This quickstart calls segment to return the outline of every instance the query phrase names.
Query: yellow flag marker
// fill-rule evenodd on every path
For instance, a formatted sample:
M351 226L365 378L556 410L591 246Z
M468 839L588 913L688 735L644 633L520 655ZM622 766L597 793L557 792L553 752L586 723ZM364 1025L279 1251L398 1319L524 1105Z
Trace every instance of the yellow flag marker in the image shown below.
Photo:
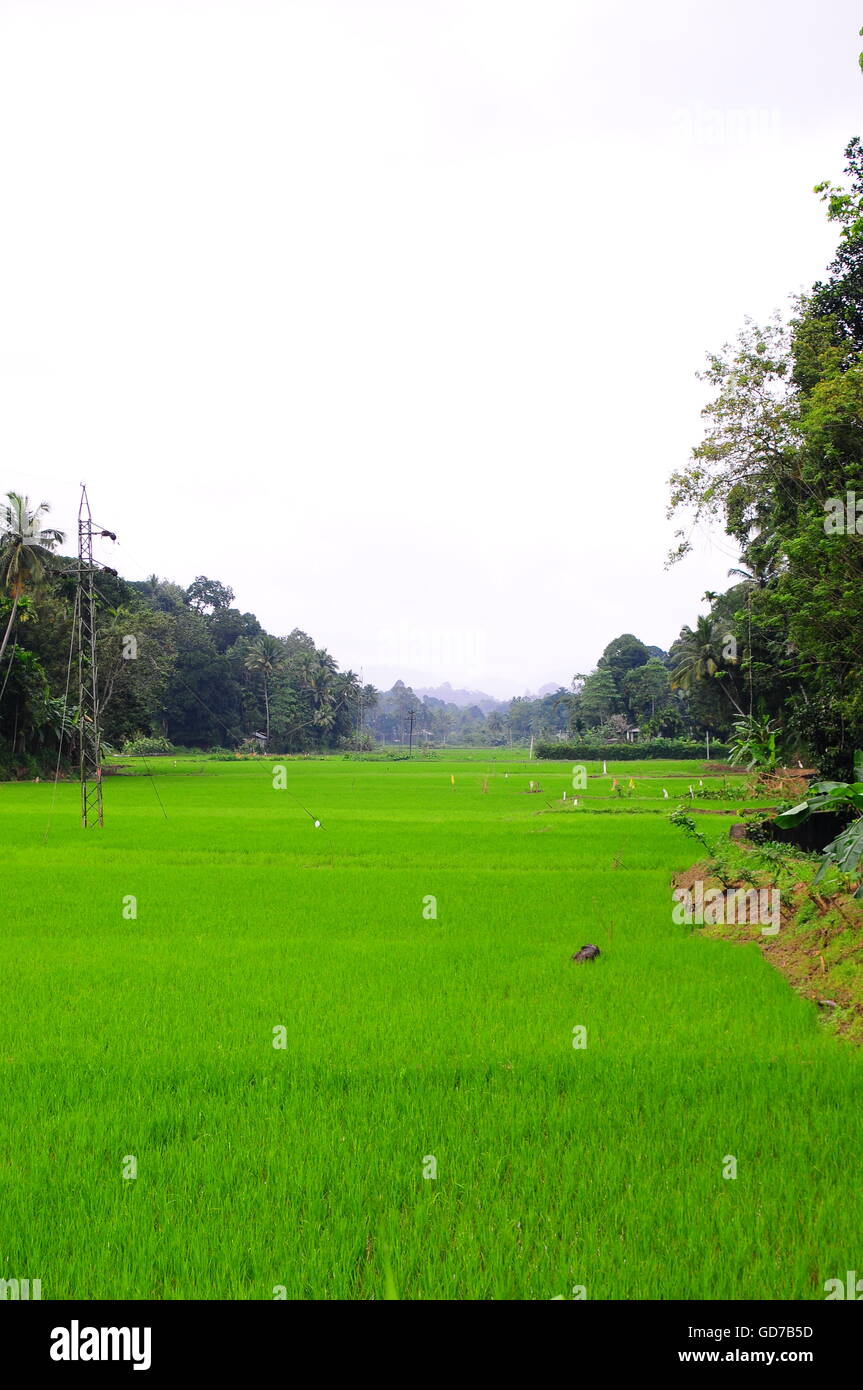
M451 774L451 783L454 790L455 787L455 778L454 774Z

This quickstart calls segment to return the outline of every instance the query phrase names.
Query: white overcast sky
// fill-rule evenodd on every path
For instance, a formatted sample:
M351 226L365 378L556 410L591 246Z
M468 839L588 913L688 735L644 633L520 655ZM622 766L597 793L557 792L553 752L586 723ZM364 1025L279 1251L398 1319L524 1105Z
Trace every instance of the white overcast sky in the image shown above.
M858 36L863 10L854 0L651 0L235 0L0 1L0 486L53 502L53 521L74 536L78 484L86 479L97 517L120 537L98 554L130 579L155 572L186 585L200 572L232 585L239 604L279 635L299 626L374 683L444 681L508 696L592 667L607 641L625 630L666 648L737 559L726 536L698 537L694 556L668 573L667 477L700 438L706 390L693 375L749 315L761 320L822 274L837 240L812 185L841 175L844 144L863 129Z

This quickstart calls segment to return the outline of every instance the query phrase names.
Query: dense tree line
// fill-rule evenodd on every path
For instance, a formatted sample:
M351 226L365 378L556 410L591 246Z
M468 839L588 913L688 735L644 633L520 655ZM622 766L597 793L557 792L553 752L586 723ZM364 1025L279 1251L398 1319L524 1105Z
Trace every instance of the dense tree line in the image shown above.
M609 644L592 674L544 696L517 698L492 707L462 706L428 695L420 697L400 680L385 694L362 682L354 671L341 671L332 655L299 628L282 637L265 632L254 614L237 610L230 586L200 575L186 588L154 575L143 581L126 580L110 570L98 570L96 588L101 733L107 750L155 752L173 747L242 749L283 753L370 749L379 744L425 749L467 745L522 746L530 741L597 734L608 740L619 739L631 724L640 722L646 734L675 735L690 730L687 694L672 691L667 655L627 634ZM10 492L0 520L0 621L4 620L0 671L0 767L21 773L45 771L58 753L74 759L79 718L74 643L76 561L57 552L64 537L44 523L49 509Z
M362 686L356 672L340 670L333 656L299 628L280 638L265 632L255 615L233 608L234 593L225 585L200 575L187 589L153 575L145 581L128 581L109 571L97 572L98 661L101 733L108 749L128 747L254 748L291 752L335 748L353 741L364 709L374 706L378 692ZM0 546L0 620L5 619L0 684L0 762L26 770L59 751L60 733L65 732L66 752L74 756L79 715L73 643L76 561L55 553L63 538L43 526L47 505L33 508L18 494L9 494L3 513Z

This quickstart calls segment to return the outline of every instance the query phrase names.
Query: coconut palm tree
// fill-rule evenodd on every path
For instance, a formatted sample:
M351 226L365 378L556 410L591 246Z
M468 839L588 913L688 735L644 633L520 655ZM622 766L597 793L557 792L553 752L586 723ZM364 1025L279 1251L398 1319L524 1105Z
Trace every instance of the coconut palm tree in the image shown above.
M755 543L748 549L742 566L733 567L728 570L728 576L740 580L754 588L765 589L777 576L781 567L775 556L766 546Z
M359 693L358 678L354 672L339 673L337 662L326 649L302 650L294 663L300 687L308 696L311 704L312 722L325 738L331 733L341 709L348 704L352 692Z
M1 662L14 624L21 598L28 588L35 587L42 581L46 564L55 546L63 542L65 536L58 530L41 526L42 519L50 510L49 504L44 502L32 508L27 497L10 491L5 506L0 507L0 584L12 596L12 608L0 647Z
M309 693L312 703L314 725L327 734L335 721L335 678L336 664L328 653L319 651L309 660L303 663L301 680L303 688Z
M737 713L742 716L744 713L725 681L720 679L728 674L722 651L722 640L713 620L707 616L699 616L694 630L685 625L671 652L673 664L671 675L671 689L691 691L694 683L719 676L721 686Z
M714 621L708 616L699 616L694 630L687 626L682 629L680 637L675 646L671 688L689 690L695 681L714 676L719 669L721 654L714 629Z
M270 728L270 717L269 694L272 679L284 663L286 655L283 645L277 638L265 634L255 639L250 646L245 659L245 669L260 675L262 681L265 705L266 721L266 743L269 748Z

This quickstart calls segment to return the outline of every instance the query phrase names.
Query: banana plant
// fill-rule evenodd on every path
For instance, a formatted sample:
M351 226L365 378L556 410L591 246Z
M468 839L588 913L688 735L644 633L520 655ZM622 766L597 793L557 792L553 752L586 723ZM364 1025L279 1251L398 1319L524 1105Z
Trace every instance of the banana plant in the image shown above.
M813 783L805 800L794 807L778 815L774 823L781 828L792 828L803 823L814 813L850 808L858 813L856 818L824 848L814 883L820 883L829 868L834 866L843 874L851 876L858 872L863 856L863 750L856 750L854 757L854 782L824 781ZM854 893L855 899L863 899L863 880Z
M757 770L771 773L776 770L781 754L778 742L780 731L770 720L749 715L737 720L733 727L733 734L729 744L731 751L729 762L734 766L745 762L748 773Z

